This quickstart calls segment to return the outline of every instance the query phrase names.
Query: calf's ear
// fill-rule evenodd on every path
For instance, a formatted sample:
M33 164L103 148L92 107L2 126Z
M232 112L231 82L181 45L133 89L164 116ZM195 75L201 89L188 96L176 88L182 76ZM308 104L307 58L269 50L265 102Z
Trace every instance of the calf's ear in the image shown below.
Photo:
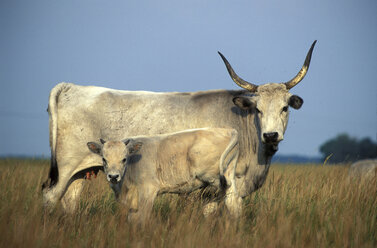
M139 151L140 150L142 146L142 142L135 142L129 149L130 153L134 153Z
M128 140L123 141L126 146L128 149L130 154L137 152L140 150L143 144L142 142L137 142L131 139L126 139Z
M300 109L303 103L303 99L300 97L296 95L292 95L289 99L288 103L289 105L290 106L295 109Z
M233 98L233 103L240 108L244 110L247 110L255 107L255 103L252 101L250 97L242 96L238 96Z
M96 154L101 155L102 150L102 146L100 144L93 142L88 142L87 145L90 151Z

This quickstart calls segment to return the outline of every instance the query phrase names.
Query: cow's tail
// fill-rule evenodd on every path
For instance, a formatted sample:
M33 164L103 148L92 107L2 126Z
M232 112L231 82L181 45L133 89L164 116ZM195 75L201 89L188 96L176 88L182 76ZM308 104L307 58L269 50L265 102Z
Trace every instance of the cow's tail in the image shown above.
M46 182L43 183L42 188L43 189L46 187L51 187L55 185L58 181L58 177L59 175L57 162L56 157L57 132L57 128L58 107L57 107L59 96L63 90L70 86L68 83L60 83L53 88L50 93L49 100L48 108L47 110L49 114L49 135L51 154L51 159L50 166L49 177Z
M237 159L239 151L238 151L237 147L239 144L238 133L237 131L233 129L231 132L231 138L229 143L222 155L221 155L219 167L220 171L220 176L223 176L228 167L229 163L234 159Z

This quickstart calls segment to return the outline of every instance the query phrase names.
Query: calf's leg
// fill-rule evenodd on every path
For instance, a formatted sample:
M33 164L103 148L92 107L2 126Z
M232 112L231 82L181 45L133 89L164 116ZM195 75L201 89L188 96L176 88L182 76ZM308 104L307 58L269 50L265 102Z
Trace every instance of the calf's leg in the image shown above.
M134 223L142 225L145 225L146 222L149 218L152 210L153 204L158 192L158 188L157 187L149 186L139 186L141 187L137 187L137 210L130 208L130 211L128 215L128 221ZM135 204L134 199L130 199L131 204Z

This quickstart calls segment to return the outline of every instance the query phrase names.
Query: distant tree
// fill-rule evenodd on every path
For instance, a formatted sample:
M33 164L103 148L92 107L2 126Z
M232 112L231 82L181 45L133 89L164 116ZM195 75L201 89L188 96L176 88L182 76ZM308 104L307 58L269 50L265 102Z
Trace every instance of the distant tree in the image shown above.
M327 141L319 147L324 159L331 155L329 162L332 163L351 162L362 159L373 158L377 158L377 143L375 143L369 138L364 138L359 141L356 138L350 137L347 134L343 133L334 138Z
M377 156L377 144L373 142L370 138L363 138L359 143L359 153L361 157L366 158L376 158Z

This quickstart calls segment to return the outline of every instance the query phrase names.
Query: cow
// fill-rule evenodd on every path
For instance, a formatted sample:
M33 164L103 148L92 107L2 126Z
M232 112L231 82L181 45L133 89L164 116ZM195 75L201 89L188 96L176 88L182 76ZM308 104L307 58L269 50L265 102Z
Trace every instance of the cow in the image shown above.
M349 170L349 174L350 178L366 180L370 180L376 178L377 178L377 159L363 159L365 160L360 160L355 162L350 166Z
M300 109L303 103L303 98L288 92L304 78L309 67L312 54L316 41L314 41L307 54L303 66L294 78L284 83L269 83L258 85L245 81L237 75L225 57L219 52L232 79L243 90L211 90L185 93L173 92L125 91L92 86L82 86L69 83L61 83L55 86L50 92L48 109L49 115L51 158L51 164L48 180L42 185L44 206L53 206L61 199L65 209L74 209L79 198L86 172L91 171L96 173L104 167L96 161L92 159L86 146L86 142L100 139L109 140L120 140L125 137L129 137L141 135L154 135L175 132L188 129L208 127L233 128L239 133L239 155L236 171L236 188L241 197L246 197L263 185L269 170L271 159L278 149L278 145L283 139L288 122L289 108Z
M101 139L101 143L87 142L88 150L97 155L99 163L102 161L106 177L115 193L116 197L123 196L121 201L129 207L129 221L143 223L151 211L155 197L161 194L167 193L188 194L201 188L211 187L216 188L220 199L225 198L225 204L232 216L238 217L242 207L242 199L238 196L235 186L235 170L239 152L237 131L233 129L211 128L201 128L161 135L129 137L121 141L105 141ZM120 194L123 188L124 194Z

